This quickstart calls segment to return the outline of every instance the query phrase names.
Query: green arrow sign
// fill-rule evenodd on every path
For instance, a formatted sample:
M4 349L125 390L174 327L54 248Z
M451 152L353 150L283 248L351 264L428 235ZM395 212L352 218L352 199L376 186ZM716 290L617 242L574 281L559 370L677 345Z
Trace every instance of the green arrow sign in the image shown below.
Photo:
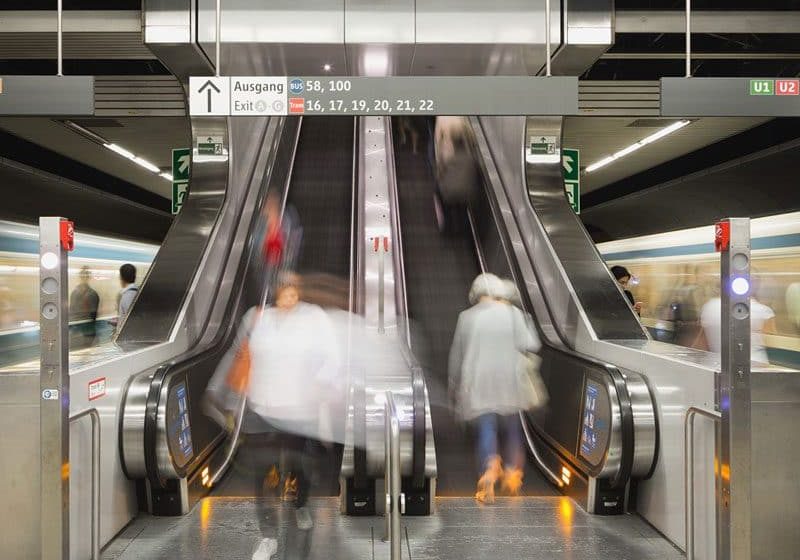
M173 149L172 154L172 174L173 178L172 187L172 214L177 214L180 210L182 206L189 187L189 177L191 165L191 148L184 148L182 149Z
M185 148L181 149L172 149L172 169L173 181L178 182L188 182L191 165L191 148Z
M576 214L580 214L580 159L579 150L575 149L565 149L562 149L562 169L566 194L571 205Z

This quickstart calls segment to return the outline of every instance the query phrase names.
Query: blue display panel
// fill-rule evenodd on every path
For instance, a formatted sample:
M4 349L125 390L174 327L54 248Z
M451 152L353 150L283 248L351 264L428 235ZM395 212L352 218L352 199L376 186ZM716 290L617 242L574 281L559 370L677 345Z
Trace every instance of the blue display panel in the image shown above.
M167 411L167 426L173 459L176 465L180 467L186 465L193 456L193 449L189 410L188 394L185 382L180 382L171 388Z
M600 465L604 459L610 436L611 412L610 401L605 386L591 379L586 379L582 416L582 425L579 451L581 456L592 465Z

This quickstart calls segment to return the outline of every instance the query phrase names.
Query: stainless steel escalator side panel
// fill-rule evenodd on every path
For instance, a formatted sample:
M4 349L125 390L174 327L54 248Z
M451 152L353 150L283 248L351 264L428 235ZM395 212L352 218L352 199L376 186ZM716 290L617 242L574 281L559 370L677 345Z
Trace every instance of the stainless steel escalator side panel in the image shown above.
M657 464L659 444L659 427L657 423L657 417L652 392L645 379L641 374L628 370L620 370L625 378L634 418L634 454L632 476L638 479L645 479L650 477Z
M596 336L579 303L578 298L548 237L548 233L534 213L527 193L524 151L526 122L524 117L482 117L478 120L485 139L486 149L495 163L509 207L503 213L503 218L507 225L519 230L520 236L514 247L515 252L528 253L524 259L517 258L519 263L530 262L537 291L542 294L549 310L551 324L557 333L561 343L575 349L579 339L587 338L592 341ZM560 136L560 125L550 128L552 135ZM534 176L532 181L540 181L541 177Z
M564 188L560 147L564 119L560 117L527 117L525 124L525 147L531 143L532 139L541 135L557 137L558 143L555 158L549 162L525 161L525 180L530 202L528 206L514 206L518 212L529 206L546 234L546 238L559 262L562 281L570 286L570 296L578 299L572 303L583 310L579 320L588 320L587 331L594 333L596 339L649 339L647 333L602 259L579 218L568 203Z
M243 183L231 183L232 189L227 189L230 170L227 156L205 161L194 156L190 174L191 190L180 213L175 218L155 258L146 278L139 281L139 293L127 319L121 327L116 342L125 349L143 345L169 341L176 337L176 329L180 327L191 345L201 334L210 303L216 290L212 283L219 273L223 260L210 258L206 248L215 248L217 238L225 236L225 225L233 211L224 212L242 196L237 189ZM227 154L230 147L227 118L208 117L194 125L194 134L221 137ZM201 285L200 278L211 279Z

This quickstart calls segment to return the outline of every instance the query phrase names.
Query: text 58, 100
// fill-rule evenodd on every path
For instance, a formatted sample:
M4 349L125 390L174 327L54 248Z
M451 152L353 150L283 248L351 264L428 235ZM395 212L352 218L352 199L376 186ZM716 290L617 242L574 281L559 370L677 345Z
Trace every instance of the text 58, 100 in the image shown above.
M335 99L325 102L318 100L305 100L305 112L330 113L345 113L349 112L386 114L395 113L432 113L435 109L433 100L425 99L412 100L402 99L391 100L385 99L374 99L370 100L362 99L348 100Z

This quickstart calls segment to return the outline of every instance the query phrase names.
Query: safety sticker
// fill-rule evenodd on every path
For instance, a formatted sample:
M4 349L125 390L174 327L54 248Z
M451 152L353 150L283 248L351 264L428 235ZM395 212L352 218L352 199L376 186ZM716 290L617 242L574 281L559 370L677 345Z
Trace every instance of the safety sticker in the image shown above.
M56 389L43 389L42 392L42 400L59 400L59 391Z
M105 396L106 392L106 378L102 377L89 382L88 387L88 400L92 401Z

